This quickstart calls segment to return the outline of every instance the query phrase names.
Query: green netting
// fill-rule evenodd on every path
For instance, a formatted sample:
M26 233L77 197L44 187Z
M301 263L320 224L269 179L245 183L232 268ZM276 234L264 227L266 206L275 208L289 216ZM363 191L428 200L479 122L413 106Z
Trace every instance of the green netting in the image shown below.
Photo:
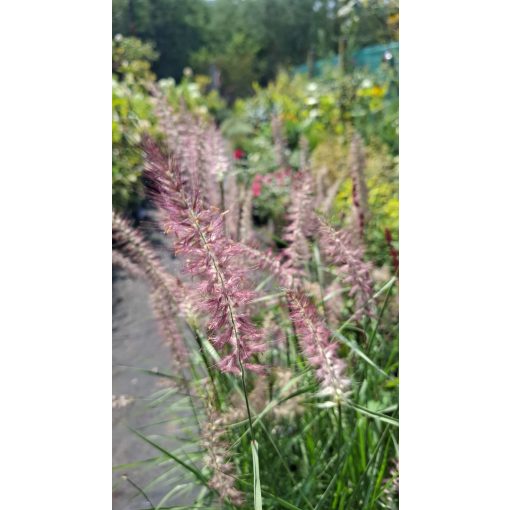
M399 52L399 42L395 42L389 44L372 46L364 48L354 54L354 66L362 68L367 68L372 71L376 71L383 61L388 60L393 60L395 67L398 68Z
M377 71L383 61L391 61L398 71L399 57L399 42L393 42L387 44L370 46L362 49L354 53L352 57L352 64L357 68L365 68L373 72ZM325 67L336 66L339 64L339 55L333 57L319 60L314 63L313 75L321 75ZM299 74L309 73L308 64L303 64L294 68L294 73Z

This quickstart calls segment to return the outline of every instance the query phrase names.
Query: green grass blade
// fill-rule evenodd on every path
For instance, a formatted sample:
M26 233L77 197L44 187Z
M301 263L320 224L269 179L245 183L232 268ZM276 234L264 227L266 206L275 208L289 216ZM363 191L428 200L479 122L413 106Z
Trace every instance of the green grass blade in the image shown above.
M388 303L389 297L394 284L397 281L394 279L390 280L390 284L387 291L383 304L377 317L377 319L372 332L368 341L368 345L367 350L368 354L370 354L372 345L375 337L383 314L385 310Z
M274 440L271 434L267 429L262 420L260 422L260 426L266 435L278 456L280 460L291 480L293 485L297 488L303 498L309 507L313 510L313 506L303 492L301 484L298 484L294 476L287 463Z
M399 427L399 423L396 419L386 415L368 409L352 402L346 402L345 405L353 408L361 413L373 418L384 422L395 427Z
M374 301L385 291L395 283L396 277L394 276L378 291L369 299L364 303L363 302L363 306L364 306L369 303ZM351 324L356 316L356 314L353 314L350 318L346 320L339 330L340 332L344 330L347 326Z
M289 510L304 510L281 498L262 488L261 489L261 494L268 498L282 505L280 506ZM238 483L248 488L252 486L251 484L241 479L237 479Z
M207 480L203 474L196 468L188 464L176 456L134 429L129 429L134 433L143 440L176 462L184 468L194 474L197 479L203 484L207 484Z
M141 487L140 487L134 482L126 475L124 475L124 479L137 490L138 493L148 502L152 509L153 508L155 507L148 496Z
M336 480L340 473L340 464L338 464L337 468L334 475L330 481L326 489L322 495L321 496L317 504L314 509L315 510L320 510L320 509L326 500L326 497L329 493L333 486L333 485L336 481Z
M390 376L363 352L359 346L354 340L350 340L339 332L333 332L332 334L337 338L347 345L354 353L362 359L373 368L375 369L383 375L388 378L390 378Z
M260 478L259 466L258 449L258 444L254 439L251 444L253 463L254 483L254 506L255 510L262 510L262 500Z

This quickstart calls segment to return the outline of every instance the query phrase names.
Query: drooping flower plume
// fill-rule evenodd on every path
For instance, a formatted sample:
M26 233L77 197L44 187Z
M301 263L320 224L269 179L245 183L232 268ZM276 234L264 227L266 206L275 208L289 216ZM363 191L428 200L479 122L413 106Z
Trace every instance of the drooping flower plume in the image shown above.
M178 117L174 112L170 106L164 92L159 85L151 82L150 91L152 95L154 104L154 112L158 120L158 124L165 137L167 151L169 155L174 153L177 147L179 134L178 127L179 126Z
M219 131L214 125L209 125L199 118L195 116L182 105L180 111L174 112L167 100L164 93L158 85L152 83L151 92L155 106L154 110L158 119L160 128L165 136L167 155L179 161L190 175L190 184L200 190L203 200L208 203L217 207L221 206L220 184L230 168L226 144Z
M251 190L245 188L243 195L243 201L241 210L240 223L240 241L244 243L249 242L254 240L254 234L252 218L252 212L253 207L252 200L252 195Z
M288 166L287 155L286 157L287 141L282 122L280 115L274 114L271 119L271 124L277 167L284 168Z
M185 111L181 113L181 121L179 124L179 129L178 146L174 158L182 168L185 168L188 176L188 184L195 194L202 191L204 184L208 184L202 163L202 152L201 147L202 141L203 125L197 120L193 116L190 112Z
M228 155L229 151L226 142L222 136L220 130L215 126L210 126L204 131L205 144L206 166L210 172L211 175L215 177L217 181L221 181L231 168L231 162Z
M175 252L182 255L185 259L187 271L199 279L198 289L203 298L200 306L209 315L208 330L212 344L223 355L218 365L222 371L240 374L244 368L255 371L263 371L261 366L249 360L252 356L265 350L259 330L254 326L248 316L246 309L254 295L247 285L249 280L244 269L233 260L241 254L240 249L225 235L223 215L216 208L204 206L197 188L186 185L189 181L178 163L174 161L169 164L154 142L148 139L145 141L146 163L146 173L149 183L149 189L161 212L161 221L165 232L173 234Z
M299 141L300 155L300 169L304 171L310 171L310 163L309 144L308 140L305 136L301 136Z
M291 194L291 201L287 218L288 224L285 229L283 239L288 242L288 247L283 250L283 254L286 259L284 263L285 268L297 275L301 275L308 260L310 255L309 244L308 238L313 235L315 223L315 217L313 213L313 186L311 176L308 172L301 171L294 176Z
M201 442L206 451L205 462L205 466L210 470L212 474L208 482L209 487L219 495L220 502L228 501L235 506L241 506L244 501L243 495L235 486L235 467L230 459L229 450L229 445L225 438L225 421L221 415L209 405L206 411L206 419L201 432Z
M356 309L355 314L355 319L360 319L364 313L371 315L371 305L370 300L373 293L372 282L370 274L370 270L371 266L363 260L363 250L361 246L355 244L349 231L345 230L336 231L323 220L319 218L320 224L320 232L319 243L322 251L328 261L336 266L344 276L342 282L345 285L350 287L349 295L354 296Z
M395 274L398 274L399 266L399 255L398 250L394 247L393 242L393 238L390 230L387 227L385 230L385 238L389 251L392 261L393 267Z
M324 300L326 316L329 324L334 327L338 326L340 313L342 309L343 305L343 299L342 294L343 290L340 284L336 278L332 283L329 284L325 291L325 296Z
M117 250L113 249L112 252L112 265L116 266L121 268L134 278L142 279L145 276L143 270L135 263L130 259Z
M338 344L330 341L330 333L319 314L314 304L301 292L287 292L290 316L295 328L303 353L310 364L315 370L316 375L321 387L320 395L331 397L333 401L340 402L345 399L349 391L350 379L345 375L346 363L338 354Z
M300 285L299 280L295 279L293 271L286 267L282 262L282 255L275 253L271 250L262 251L251 243L238 243L237 246L247 261L253 264L257 268L267 271L273 275L281 286L287 289L293 289Z
M241 208L240 193L240 188L237 183L236 177L234 173L228 172L225 177L223 183L223 205L222 209L229 212L225 216L225 230L228 237L232 240L238 240L240 233L240 212Z
M177 322L179 314L188 311L189 304L181 282L166 271L161 264L157 256L140 234L125 220L113 212L112 221L113 261L134 275L144 278L149 283L151 305L157 320L159 328L165 343L172 351L174 357L180 367L187 367L187 350L184 339L181 333Z
M355 228L361 242L363 239L368 214L367 199L367 190L364 173L365 165L365 160L363 142L359 133L355 132L352 138L349 155L349 168L352 181L353 212Z

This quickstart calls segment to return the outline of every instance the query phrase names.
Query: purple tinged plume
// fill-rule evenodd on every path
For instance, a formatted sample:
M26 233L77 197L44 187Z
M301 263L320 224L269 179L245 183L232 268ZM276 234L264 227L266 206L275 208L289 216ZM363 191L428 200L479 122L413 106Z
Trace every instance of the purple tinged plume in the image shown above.
M336 266L344 276L342 283L350 287L349 295L354 296L356 309L355 316L357 320L361 319L363 314L372 315L370 300L373 294L372 280L370 275L371 265L363 261L364 255L362 247L356 245L350 232L346 230L336 231L323 220L319 218L320 226L320 231L319 244L322 251L328 261Z
M114 249L112 251L112 265L122 268L125 271L131 276L136 279L143 279L145 276L143 270L135 263L130 259L118 251Z
M359 133L355 132L352 139L349 154L349 166L352 182L353 212L355 226L359 238L362 243L364 234L368 213L368 205L367 190L364 173L365 167L365 158L362 138Z
M237 243L237 246L247 260L254 264L258 268L267 271L273 275L282 287L289 289L293 289L298 287L300 283L294 276L293 272L282 264L282 255L276 254L270 249L262 251L251 243Z
M287 218L288 224L285 229L283 239L289 243L283 252L285 258L284 267L298 276L302 274L310 255L308 240L313 234L315 223L315 217L313 213L313 186L311 176L308 172L301 171L294 176L291 194L291 201Z
M166 345L170 347L179 367L188 366L186 345L176 321L177 317L186 305L185 294L181 282L166 271L161 264L157 256L140 234L125 220L115 213L112 213L112 235L113 249L112 258L114 263L129 271L133 276L141 277L148 282L150 289L150 301L159 326L160 331Z
M186 109L185 105L181 105L181 109L178 113L174 113L164 93L158 85L152 84L150 88L155 106L154 110L161 130L165 136L167 155L178 160L183 168L186 168L191 177L190 185L200 190L203 200L215 206L220 208L220 182L230 166L226 153L225 143L218 129L195 116Z
M198 292L204 297L200 307L209 315L208 330L212 344L223 355L218 365L221 371L240 374L243 368L262 373L263 367L249 361L252 356L265 350L260 333L250 320L245 310L255 294L247 287L248 278L245 270L234 261L241 254L241 250L225 235L223 215L216 208L204 206L197 189L187 185L188 181L179 164L175 160L169 164L154 142L148 139L145 141L146 163L146 172L151 193L161 212L162 225L166 233L172 233L175 239L174 246L175 252L185 257L187 272L199 278Z
M247 243L254 240L254 234L252 218L252 212L253 207L252 200L252 194L250 189L245 189L243 193L243 201L241 209L240 222L240 242Z
M228 212L225 217L225 227L228 237L233 240L238 240L240 235L240 219L241 213L240 192L240 188L237 183L235 174L231 172L226 174L223 182L224 198L224 205L223 209Z
M345 375L346 367L345 361L338 356L338 344L330 341L330 333L319 314L315 306L303 293L299 292L287 292L291 320L294 325L303 353L310 364L315 370L317 378L320 383L322 396L330 396L335 402L340 402L346 398L350 387L350 379Z
M274 114L271 119L271 125L277 166L280 168L286 168L288 165L286 154L287 144L287 140L285 136L283 124L280 115Z
M201 442L207 453L205 457L205 465L211 471L212 475L208 482L209 487L219 495L220 502L228 501L235 506L241 506L244 501L243 495L235 486L235 466L230 460L229 450L230 446L225 439L225 419L209 405L206 411L206 420L203 426L201 434Z
M154 112L158 120L159 126L165 137L168 155L174 153L178 140L178 121L177 117L168 103L167 97L158 84L151 83L149 87L153 97L154 107Z

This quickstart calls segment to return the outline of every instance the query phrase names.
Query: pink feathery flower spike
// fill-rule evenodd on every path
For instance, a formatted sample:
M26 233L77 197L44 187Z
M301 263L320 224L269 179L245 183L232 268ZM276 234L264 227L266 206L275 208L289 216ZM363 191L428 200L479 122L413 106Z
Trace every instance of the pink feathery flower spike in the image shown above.
M281 168L283 167L287 167L288 163L286 154L287 144L287 140L285 135L284 128L280 115L273 114L271 120L271 124L274 147L277 166Z
M229 452L230 446L224 437L226 432L225 427L224 418L209 405L206 410L206 418L201 434L201 442L206 451L205 462L206 467L211 471L212 475L208 482L209 487L218 493L220 502L228 501L234 506L242 506L244 499L243 494L235 486L235 466L231 461Z
M349 392L351 381L345 374L347 365L345 361L338 356L338 343L330 341L330 332L325 325L314 304L301 292L292 291L287 293L291 320L294 325L303 353L310 364L314 368L321 387L320 396L330 396L337 404L345 399Z
M300 285L300 281L292 276L294 275L293 271L285 267L281 261L282 255L275 253L270 249L262 251L253 243L240 243L236 244L245 257L245 259L253 264L255 268L265 270L272 274L281 286L287 289L295 289Z
M353 209L355 225L359 239L363 240L368 213L367 199L367 191L364 173L365 165L365 158L362 137L355 131L352 140L349 153L349 166L352 182L352 187Z
M159 85L155 83L151 83L149 87L154 103L154 112L158 120L159 127L165 136L165 138L168 154L172 154L174 152L178 142L178 117L169 105L168 100L164 92Z
M308 240L313 234L315 223L315 218L313 214L313 186L311 176L308 172L301 171L294 175L291 200L287 217L288 224L285 229L283 239L289 243L288 247L283 250L283 254L286 259L284 263L284 267L298 276L302 274L310 253Z
M212 345L223 355L218 364L221 371L240 374L243 368L258 372L263 372L263 367L250 361L252 356L265 350L260 332L252 323L247 314L247 307L255 294L247 287L248 280L245 269L235 263L235 258L241 254L239 248L225 235L223 215L216 208L204 206L196 187L188 185L187 177L175 161L169 164L153 141L146 139L144 144L146 155L146 175L149 181L149 189L161 212L161 221L165 232L173 234L175 252L185 258L187 271L199 279L198 290L204 298L200 306L209 316L208 329Z
M131 275L146 280L150 287L150 299L153 311L156 317L160 331L165 343L171 350L179 367L184 367L188 366L187 348L183 337L180 331L177 316L183 312L187 305L187 300L181 282L164 269L157 255L139 233L123 218L112 212L112 234L113 250L112 255L113 263L128 271Z
M328 261L336 266L344 276L343 283L350 287L349 295L354 296L356 309L355 314L355 319L360 320L363 314L372 315L372 312L370 300L373 294L372 280L370 274L371 265L363 261L364 255L362 247L355 245L350 232L346 230L336 231L323 220L319 217L320 227L320 231L319 244L322 251Z
M225 216L225 227L227 235L231 240L239 240L240 226L241 204L240 198L241 190L237 183L235 174L229 171L225 174L223 182L223 209L229 212Z
M245 189L243 193L243 201L241 209L240 220L240 241L244 243L248 242L253 241L255 235L254 232L252 219L253 207L252 195L251 190Z

